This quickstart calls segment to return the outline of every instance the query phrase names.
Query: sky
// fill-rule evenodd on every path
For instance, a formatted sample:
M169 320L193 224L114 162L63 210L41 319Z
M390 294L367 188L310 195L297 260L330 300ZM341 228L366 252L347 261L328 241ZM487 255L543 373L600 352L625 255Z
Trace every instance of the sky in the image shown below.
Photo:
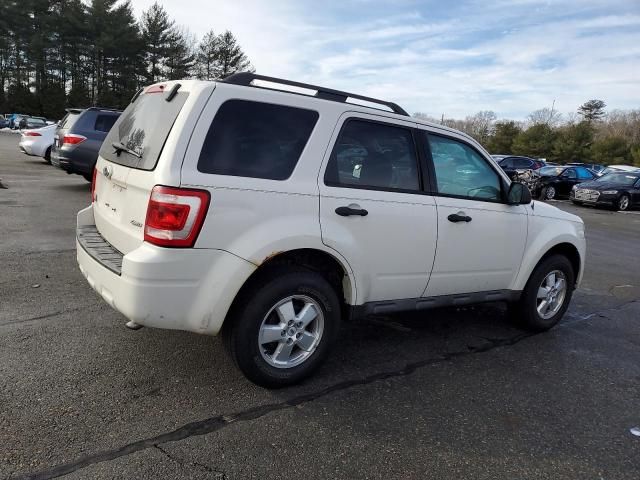
M431 1L398 0L392 1L360 0L158 0L176 22L200 38L209 30L219 33L227 29L233 32L258 73L311 83L397 102L410 113L421 112L435 117L462 118L482 110L492 110L501 118L524 120L531 111L554 105L556 109L567 115L588 99L597 98L605 101L610 109L640 108L640 0L495 0ZM137 16L155 0L131 0Z

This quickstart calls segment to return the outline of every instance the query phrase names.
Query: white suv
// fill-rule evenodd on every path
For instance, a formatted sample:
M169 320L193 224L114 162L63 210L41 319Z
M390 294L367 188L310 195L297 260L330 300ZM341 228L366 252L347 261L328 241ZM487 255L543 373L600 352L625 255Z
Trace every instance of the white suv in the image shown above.
M185 81L157 84L140 91L114 125L102 147L94 175L91 206L79 212L77 222L77 257L82 273L107 302L129 319L129 327L145 326L183 330L212 335L222 332L237 365L251 381L274 388L304 379L325 360L342 320L353 316L493 301L508 301L515 316L526 327L544 331L559 322L583 273L585 253L584 225L580 218L543 203L533 202L526 187L511 182L486 151L467 134L410 117L396 104L325 88L241 72L218 82Z

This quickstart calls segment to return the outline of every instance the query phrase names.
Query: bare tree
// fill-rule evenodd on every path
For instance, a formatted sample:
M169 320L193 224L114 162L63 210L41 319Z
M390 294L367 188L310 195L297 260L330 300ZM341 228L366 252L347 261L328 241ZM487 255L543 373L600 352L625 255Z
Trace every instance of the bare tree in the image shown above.
M555 127L559 125L562 121L562 114L552 108L545 108L540 109L533 112L528 116L528 122L532 125L546 125L550 127Z

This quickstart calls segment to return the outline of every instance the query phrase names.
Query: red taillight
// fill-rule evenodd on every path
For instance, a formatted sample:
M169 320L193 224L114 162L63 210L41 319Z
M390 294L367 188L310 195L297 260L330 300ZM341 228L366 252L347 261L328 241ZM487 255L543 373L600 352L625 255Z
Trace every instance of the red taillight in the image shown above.
M65 134L62 141L63 146L64 144L75 145L80 143L87 139L86 138L86 137L76 134Z
M23 136L32 137L37 137L41 136L41 134L36 132L27 131L22 133Z
M95 192L96 188L97 168L94 167L93 172L91 186L91 197L92 203L95 202L96 198Z
M210 201L209 191L160 186L156 185L152 190L148 205L144 230L144 240L155 245L170 247L190 247L194 245L203 223Z

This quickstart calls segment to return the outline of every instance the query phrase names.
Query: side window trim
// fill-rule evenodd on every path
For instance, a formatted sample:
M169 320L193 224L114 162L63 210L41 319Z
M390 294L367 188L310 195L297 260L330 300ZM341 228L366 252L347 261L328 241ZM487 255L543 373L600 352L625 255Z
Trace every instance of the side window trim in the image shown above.
M428 193L433 196L464 199L469 200L469 197L460 195L441 193L438 191L435 168L429 140L429 136L434 136L461 143L473 150L489 167L495 173L499 180L501 200L495 200L479 198L472 200L490 203L506 203L506 190L507 184L501 173L497 169L499 166L493 162L488 161L484 155L479 152L476 148L465 140L424 129L419 129L422 135L425 153L425 159L427 160L430 183L430 190Z
M335 188L345 188L361 190L365 190L380 191L392 193L404 193L421 195L425 195L425 179L418 141L416 137L415 127L403 124L377 120L353 115L344 119L340 127L340 129L331 148L330 155L324 170L323 179L324 185ZM333 160L336 153L336 149L348 124L354 121L366 122L379 125L405 129L411 135L418 174L418 190L385 187L352 185L333 182L327 178L329 166Z

